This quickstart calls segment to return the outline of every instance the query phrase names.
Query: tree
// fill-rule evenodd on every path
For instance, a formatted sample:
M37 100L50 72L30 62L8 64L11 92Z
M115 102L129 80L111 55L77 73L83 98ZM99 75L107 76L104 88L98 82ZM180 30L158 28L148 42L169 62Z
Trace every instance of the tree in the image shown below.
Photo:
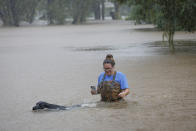
M106 19L105 18L105 0L101 0L102 12L101 10L102 15L100 16L102 16L102 20Z
M190 32L195 30L196 28L196 15L195 17L196 9L196 2L193 0L157 0L156 3L160 8L158 9L160 15L161 13L161 17L158 17L158 20L155 20L155 24L157 24L157 22L160 18L162 21L162 30L164 31L163 36L166 36L168 39L169 46L172 51L176 51L175 50L173 39L176 30L183 30L188 31Z
M1 1L0 6L0 16L5 26L6 25L12 25L19 26L20 15L21 11L21 4L19 0L1 0L0 3Z
M142 22L142 21L148 23L152 23L153 19L152 15L153 16L154 7L153 9L154 1L156 0L125 0L125 1L119 0L120 4L121 3L126 1L128 5L132 7L131 8L129 19L135 20L136 22L134 23L139 24L143 23Z
M35 20L34 19L36 12L36 8L39 3L39 0L30 0L23 2L23 7L27 7L23 10L25 11L21 14L23 14L23 20L27 21L27 22L31 23Z
M118 0L112 0L110 1L114 3L114 12L111 12L110 16L111 14L112 18L113 19L118 20L116 19L121 19L120 14L120 9L119 11L120 5L120 4Z
M93 2L90 0L74 0L76 1L72 1L72 8L73 22L71 23L76 24L82 23L86 20L86 16L88 15L88 13L90 6L90 2Z
M101 18L101 11L100 4L100 0L94 0L92 4L92 9L94 13L95 20L100 20Z
M123 3L127 2L131 7L136 6L135 11L132 10L132 13L136 16L138 15L143 17L132 17L138 21L143 20L149 23L150 22L156 25L160 29L164 31L163 34L163 39L165 36L168 40L169 46L171 50L171 51L175 51L174 43L173 41L174 35L177 30L183 30L191 32L192 31L196 30L196 15L195 17L196 11L196 4L195 0L139 0L141 1L135 0L117 0L121 3Z
M37 0L0 0L0 17L3 22L4 25L9 26L19 26L19 22L23 20L26 20L32 23L35 12L35 11Z
M106 0L94 0L93 2L92 0L91 6L92 10L94 13L95 20L100 20L100 19L104 20L105 18L104 19L105 15L105 3L104 5L105 1Z
M68 0L47 0L46 6L47 14L47 18L49 22L49 24L63 24L65 23L65 19L67 15L68 10L69 10L68 6L70 6L70 1Z

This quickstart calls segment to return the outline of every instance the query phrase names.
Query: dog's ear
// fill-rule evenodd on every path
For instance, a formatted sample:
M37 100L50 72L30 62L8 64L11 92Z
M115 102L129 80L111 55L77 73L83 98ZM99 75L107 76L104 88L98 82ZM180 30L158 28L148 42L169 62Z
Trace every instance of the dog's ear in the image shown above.
M35 104L38 105L45 102L41 101L40 101Z
M37 102L36 105L39 105L40 103L41 102Z
M40 101L35 104L37 105L33 107L34 110L43 109L45 108L44 103L45 102Z

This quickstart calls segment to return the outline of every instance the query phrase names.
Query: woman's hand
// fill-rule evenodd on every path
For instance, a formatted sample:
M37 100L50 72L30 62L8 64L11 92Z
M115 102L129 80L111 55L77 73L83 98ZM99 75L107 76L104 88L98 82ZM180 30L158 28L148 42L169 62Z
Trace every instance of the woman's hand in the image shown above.
M124 91L118 94L118 96L122 98L123 98L127 95L126 94Z
M128 88L124 90L117 95L122 98L123 98L127 95L129 94L129 89Z
M94 95L98 94L97 93L97 91L95 90L91 90L91 94Z

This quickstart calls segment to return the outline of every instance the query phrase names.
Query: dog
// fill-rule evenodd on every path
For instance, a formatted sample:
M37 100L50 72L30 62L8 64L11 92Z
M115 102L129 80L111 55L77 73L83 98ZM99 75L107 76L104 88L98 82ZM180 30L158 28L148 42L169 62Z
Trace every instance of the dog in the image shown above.
M64 110L68 109L64 106L53 104L48 103L43 101L40 101L36 103L36 104L32 109L33 111L37 110L48 109L52 109L60 110Z
M82 105L73 105L68 107L54 104L52 104L42 101L37 102L36 104L32 109L33 111L46 109L59 110L68 110L79 107L82 107Z

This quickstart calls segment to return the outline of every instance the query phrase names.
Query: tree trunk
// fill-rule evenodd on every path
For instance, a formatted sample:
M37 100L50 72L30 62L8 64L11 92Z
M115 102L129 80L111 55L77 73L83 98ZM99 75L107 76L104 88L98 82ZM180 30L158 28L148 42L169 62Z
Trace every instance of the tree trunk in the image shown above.
M30 24L32 24L34 20L35 13L35 9L32 9L32 11L29 17L29 19L28 19Z
M19 13L17 9L15 8L17 8L16 5L16 1L14 0L10 0L10 5L11 9L10 7L12 13L13 21L14 26L19 26Z
M101 0L102 9L101 13L102 13L101 17L102 15L102 20L106 19L105 18L105 3L104 5L105 1L106 0Z
M73 5L73 20L72 24L79 24L80 23L82 11L81 12L82 8L82 3L83 1L78 0L74 2Z
M3 22L4 26L19 26L19 20L20 20L19 18L20 14L18 14L18 11L16 5L16 1L14 0L8 0L3 3L0 4L4 4L3 5L1 9L1 13L0 16Z
M100 10L101 12L100 7L100 2L98 1L96 1L94 7L94 12L95 20L100 20L101 16Z
M73 5L73 20L72 24L77 24L85 22L87 13L88 13L89 6L90 0L78 0L74 2Z
M173 39L174 35L174 32L173 31L169 31L168 38L169 36L168 40L170 49L172 52L175 52L175 48Z
M120 15L119 6L120 6L118 2L116 0L114 3L115 8L114 19L120 19Z
M1 10L1 18L3 22L3 25L6 26L13 26L13 21L12 14L11 10L10 1L5 1L3 4L3 6Z
M47 0L47 16L49 23L50 24L54 24L53 18L51 10L52 2L52 0Z
M28 7L30 8L26 9L28 11L27 14L26 19L31 25L33 23L36 12L36 8L38 4L38 0L35 0L31 2L30 3L28 3L32 5Z

